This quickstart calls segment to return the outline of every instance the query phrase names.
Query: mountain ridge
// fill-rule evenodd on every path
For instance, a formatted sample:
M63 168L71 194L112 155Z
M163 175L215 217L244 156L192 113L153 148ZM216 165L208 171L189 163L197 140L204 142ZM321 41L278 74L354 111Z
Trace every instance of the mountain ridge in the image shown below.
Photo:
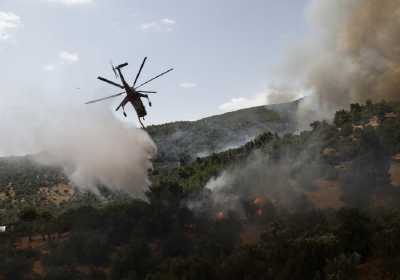
M268 131L280 135L294 132L297 127L296 115L298 107L302 99L291 102L247 108L208 117L194 121L181 121L152 126L148 127L148 132L158 147L158 156L155 162L164 165L176 165L182 162L191 161L198 157L203 157L207 155L243 145L257 136Z

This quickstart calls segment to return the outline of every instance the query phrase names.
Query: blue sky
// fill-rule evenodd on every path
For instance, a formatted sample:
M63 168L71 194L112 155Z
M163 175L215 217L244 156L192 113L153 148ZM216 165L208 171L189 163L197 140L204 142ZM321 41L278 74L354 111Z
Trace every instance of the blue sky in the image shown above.
M148 0L144 1L128 0L0 0L0 59L2 63L0 74L1 89L8 93L0 102L7 103L9 98L15 98L22 102L31 91L36 91L36 96L58 96L82 103L93 98L110 95L119 91L95 79L97 75L113 78L109 65L110 58L116 63L130 62L125 74L129 79L133 79L144 56L148 56L149 60L143 71L142 81L173 66L176 70L146 88L160 92L152 97L154 106L148 110L150 115L146 123L161 123L178 120L194 120L202 117L252 105L260 105L266 102L265 96L274 80L276 68L283 60L288 47L302 40L307 31L305 11L310 1L304 0L184 0ZM110 110L119 103L117 99L107 103Z

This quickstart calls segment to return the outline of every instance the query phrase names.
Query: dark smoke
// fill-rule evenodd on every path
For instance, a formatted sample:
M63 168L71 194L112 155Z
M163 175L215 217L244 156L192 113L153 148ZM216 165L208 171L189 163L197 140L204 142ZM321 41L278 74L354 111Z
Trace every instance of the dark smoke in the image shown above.
M369 99L373 101L380 101L384 99L390 101L400 101L400 1L396 0L314 0L311 4L307 14L313 31L312 38L290 50L284 72L284 79L292 81L297 87L301 87L313 92L307 104L300 113L303 118L308 114L303 111L308 110L312 107L317 108L319 113L316 117L331 118L335 110L343 108L354 102L363 102Z

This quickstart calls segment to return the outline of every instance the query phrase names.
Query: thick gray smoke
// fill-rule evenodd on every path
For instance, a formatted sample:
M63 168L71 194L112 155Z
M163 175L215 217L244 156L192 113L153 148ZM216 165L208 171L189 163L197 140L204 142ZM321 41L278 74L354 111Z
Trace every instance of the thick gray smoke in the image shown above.
M112 113L107 103L88 106L83 104L87 97L78 94L65 96L40 90L36 91L31 88L24 91L16 92L12 95L7 95L8 102L0 103L0 112L1 116L0 129L2 136L0 140L0 152L3 156L8 155L40 153L38 159L41 163L61 165L74 185L83 189L96 191L96 185L101 184L116 190L122 190L136 196L143 196L143 190L148 186L147 173L151 166L151 158L156 154L156 147L146 132L121 122Z
M347 107L351 102L378 101L384 99L390 101L400 101L400 0L312 0L307 15L314 33L301 44L289 49L287 60L283 67L282 78L284 86L279 88L278 93L271 96L270 101L278 103L293 100L292 92L307 92L311 94L301 102L298 114L302 128L308 127L313 120L332 119L334 111ZM223 172L219 177L211 179L205 187L211 191L212 202L227 210L240 210L240 200L245 197L266 196L278 205L282 205L290 209L296 208L296 203L307 202L304 194L314 188L314 180L324 176L324 167L318 159L309 160L310 150L306 149L298 155L274 161L269 159L266 155L254 155L240 166ZM313 152L319 154L318 145ZM305 203L298 208L305 207Z
M300 112L302 118L308 114L303 111L308 110L314 105L320 114L314 117L318 118L323 117L330 118L335 110L346 107L353 102L363 102L369 99L374 101L389 100L400 100L400 1L396 0L313 0L307 14L313 31L312 38L305 39L305 43L291 48L288 54L288 60L284 67L283 78L292 81L298 87L305 88L313 93L308 103Z
M291 157L284 157L279 160L274 160L270 156L260 152L255 152L245 161L224 171L217 177L211 178L204 188L209 191L212 205L208 206L225 212L230 211L234 211L240 214L244 214L243 205L244 199L255 199L258 197L266 197L277 206L293 211L313 205L306 199L306 193L314 189L314 181L317 176L323 173L322 167L317 159L311 164L308 151L305 151L298 154L295 158ZM189 207L195 210L204 210L206 204L203 197L201 196L188 203Z

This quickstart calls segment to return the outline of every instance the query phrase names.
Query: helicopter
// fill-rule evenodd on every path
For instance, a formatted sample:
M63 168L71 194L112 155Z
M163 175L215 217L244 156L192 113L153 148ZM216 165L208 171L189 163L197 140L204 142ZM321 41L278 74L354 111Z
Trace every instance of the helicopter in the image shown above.
M173 68L168 70L137 86L136 85L138 81L140 75L147 60L147 57L145 57L142 63L132 86L130 86L123 76L121 69L129 65L126 62L115 67L111 61L111 66L113 71L116 78L121 80L122 84L117 83L100 76L97 78L100 80L124 90L123 92L106 97L101 98L84 103L87 104L91 104L95 103L120 96L126 93L126 96L115 110L117 111L122 108L124 117L128 117L125 110L125 106L129 101L134 108L137 114L139 122L144 130L145 128L141 119L145 120L144 119L147 114L147 112L141 98L146 98L151 108L152 104L148 95L149 94L156 93L158 92L153 91L137 90L145 85L166 74L174 70Z

